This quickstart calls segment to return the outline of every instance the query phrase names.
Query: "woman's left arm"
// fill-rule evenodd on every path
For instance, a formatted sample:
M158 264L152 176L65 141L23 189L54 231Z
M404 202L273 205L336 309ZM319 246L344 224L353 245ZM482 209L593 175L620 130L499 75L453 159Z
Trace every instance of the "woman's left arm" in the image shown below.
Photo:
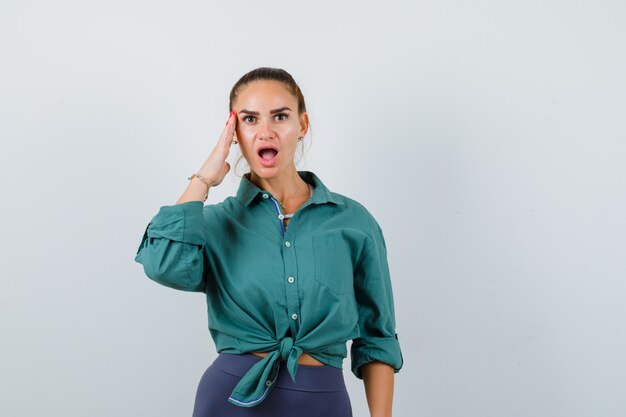
M378 223L372 218L372 235L355 268L354 275L354 290L359 313L358 323L359 336L353 339L351 347L351 369L355 376L364 381L368 404L372 417L392 417L392 405L394 374L400 371L403 365L402 353L396 331L395 314L393 294L384 236Z
M394 386L394 371L393 367L385 363L378 361L373 361L362 366L362 373L368 405L371 417L392 417L392 406Z

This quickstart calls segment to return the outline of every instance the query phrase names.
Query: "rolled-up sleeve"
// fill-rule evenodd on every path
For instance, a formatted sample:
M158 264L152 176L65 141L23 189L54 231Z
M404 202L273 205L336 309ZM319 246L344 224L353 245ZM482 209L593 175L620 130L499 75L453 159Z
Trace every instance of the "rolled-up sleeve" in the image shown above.
M378 224L374 222L374 236L362 253L355 270L354 277L354 288L359 314L358 324L360 336L352 341L350 352L352 373L358 378L363 380L360 366L373 361L380 361L391 365L394 369L394 373L398 373L404 363L396 329L394 301L387 257L386 244L381 230Z
M202 201L190 201L183 203L160 207L158 212L147 225L134 259L143 265L145 274L154 281L165 286L179 290L195 292L204 292L206 283L204 267L204 255L203 250L205 245L204 222L203 209L204 205Z

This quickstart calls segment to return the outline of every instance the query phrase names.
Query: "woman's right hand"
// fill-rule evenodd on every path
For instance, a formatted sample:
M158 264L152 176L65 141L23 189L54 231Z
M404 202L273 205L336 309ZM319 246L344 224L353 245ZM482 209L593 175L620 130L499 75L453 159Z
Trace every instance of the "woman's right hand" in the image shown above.
M232 141L236 125L236 112L232 111L230 114L223 131L214 148L207 159L196 173L204 177L209 184L209 189L220 184L230 169L230 164L226 161ZM176 202L177 204L192 201L204 201L206 196L208 197L207 185L197 178L193 178L188 184L186 189Z
M226 160L229 154L237 121L236 116L236 112L232 111L230 114L223 131L214 148L207 159L200 168L197 173L203 176L211 186L216 186L220 184L230 169L230 165Z

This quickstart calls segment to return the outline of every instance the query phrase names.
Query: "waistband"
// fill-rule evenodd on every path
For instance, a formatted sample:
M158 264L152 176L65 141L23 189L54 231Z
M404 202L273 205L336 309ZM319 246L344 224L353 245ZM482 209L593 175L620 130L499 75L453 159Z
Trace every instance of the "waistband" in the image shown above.
M329 392L336 391L345 391L346 388L342 369L326 365L320 366L299 364L295 378L296 382L292 381L286 367L286 363L281 361L277 379L275 386L280 388L303 391ZM250 353L239 354L225 353L219 353L217 357L210 366L240 378L244 376L249 369L256 363L264 359Z

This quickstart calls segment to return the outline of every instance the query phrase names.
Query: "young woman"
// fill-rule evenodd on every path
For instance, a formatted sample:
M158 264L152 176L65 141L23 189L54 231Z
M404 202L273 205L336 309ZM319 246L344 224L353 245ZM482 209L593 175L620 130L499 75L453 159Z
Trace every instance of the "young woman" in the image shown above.
M233 86L230 96L230 114L220 138L204 164L192 175L185 191L174 205L162 206L149 223L135 257L149 278L163 285L180 290L206 293L209 329L219 355L202 375L196 394L193 416L350 417L352 411L342 372L343 359L347 356L346 341L352 340L350 351L352 373L364 382L371 417L391 417L394 375L402 368L403 359L396 331L392 289L383 234L377 222L364 206L352 199L329 190L314 172L296 170L294 155L310 127L302 92L290 74L281 69L262 67L247 73ZM238 145L250 168L242 177L236 194L219 203L204 205L210 189L219 185L230 169L227 157L232 144Z

